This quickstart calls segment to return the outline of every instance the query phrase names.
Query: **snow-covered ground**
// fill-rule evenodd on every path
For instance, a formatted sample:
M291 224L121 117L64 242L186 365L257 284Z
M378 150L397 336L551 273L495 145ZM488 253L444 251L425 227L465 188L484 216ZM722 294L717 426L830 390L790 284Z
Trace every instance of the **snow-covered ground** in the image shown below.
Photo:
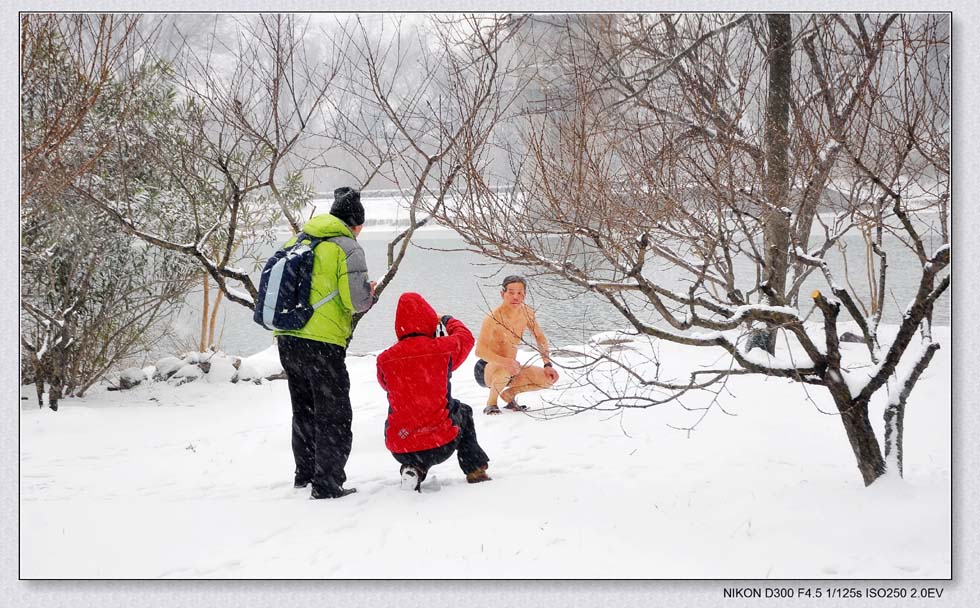
M803 578L948 578L951 574L950 349L948 328L936 329L943 346L912 395L905 424L905 480L887 478L864 488L837 415L823 391L810 386L809 399L799 386L775 379L736 378L717 406L691 434L670 427L690 425L700 414L675 405L615 414L596 412L544 420L528 414L475 415L479 440L491 458L489 483L468 486L453 459L433 469L420 494L399 490L397 464L383 446L386 397L375 381L374 356L349 357L354 413L354 447L346 472L357 493L341 500L311 501L308 490L293 490L288 392L285 381L230 384L222 373L177 387L157 382L118 393L95 389L86 398L66 400L58 413L35 407L33 386L22 388L20 428L20 575L24 578L526 578L530 579ZM453 379L454 395L480 410L487 394L473 382L471 358ZM524 396L532 409L546 406L543 400L584 399L580 390L566 390L570 373L555 390ZM660 360L690 365L696 356L661 343ZM275 357L264 351L247 363L275 367ZM880 403L872 416L880 432Z

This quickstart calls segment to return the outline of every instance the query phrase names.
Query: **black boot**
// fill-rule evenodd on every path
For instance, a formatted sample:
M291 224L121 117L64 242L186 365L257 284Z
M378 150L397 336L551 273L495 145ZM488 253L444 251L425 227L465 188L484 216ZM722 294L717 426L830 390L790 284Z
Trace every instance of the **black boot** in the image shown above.
M314 487L311 493L310 499L329 499L340 498L354 493L358 490L355 488L341 488L339 493L332 493L320 492Z
M406 490L413 490L417 492L421 492L420 485L427 475L426 471L417 467L409 465L402 465L400 469L401 481L401 489Z

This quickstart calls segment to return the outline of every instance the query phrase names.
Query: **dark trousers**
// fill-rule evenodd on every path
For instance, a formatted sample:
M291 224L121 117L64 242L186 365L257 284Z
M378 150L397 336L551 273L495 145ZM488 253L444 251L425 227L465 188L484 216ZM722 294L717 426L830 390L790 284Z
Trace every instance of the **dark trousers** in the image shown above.
M292 447L295 463L295 477L298 482L312 481L314 492L324 496L339 495L346 480L345 467L352 447L352 409L349 397L350 381L345 362L346 350L341 346L289 336L279 336L277 340L280 359L286 374L292 406Z
M455 450L460 467L464 474L469 473L488 464L489 460L487 455L477 442L472 408L458 400L453 399L449 407L450 417L454 425L459 428L459 432L454 440L447 444L433 449L407 453L393 453L393 457L401 464L414 466L425 472L430 468L447 460Z

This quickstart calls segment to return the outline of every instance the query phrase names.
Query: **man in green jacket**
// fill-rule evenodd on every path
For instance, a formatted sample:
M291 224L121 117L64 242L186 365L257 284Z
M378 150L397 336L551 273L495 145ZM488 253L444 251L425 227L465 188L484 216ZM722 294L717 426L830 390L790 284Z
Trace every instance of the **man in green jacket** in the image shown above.
M314 216L301 229L305 235L326 239L315 248L310 303L330 297L328 301L316 309L308 323L300 330L275 330L281 363L285 371L292 405L292 447L295 463L294 487L303 488L312 483L311 499L338 498L355 492L356 488L343 488L346 478L344 469L352 446L352 409L349 396L350 382L345 362L346 348L351 335L352 316L356 312L365 312L374 304L375 283L369 281L364 251L356 240L363 227L365 217L359 191L343 186L335 190L330 213ZM296 241L295 236L283 246L288 248Z

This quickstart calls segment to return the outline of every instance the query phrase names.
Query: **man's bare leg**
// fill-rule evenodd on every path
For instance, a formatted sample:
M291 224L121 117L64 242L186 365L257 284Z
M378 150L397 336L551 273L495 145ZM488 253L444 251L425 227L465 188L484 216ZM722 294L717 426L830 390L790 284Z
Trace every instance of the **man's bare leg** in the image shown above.
M500 397L506 400L508 404L512 403L519 394L545 389L553 386L554 382L549 379L543 367L535 366L529 366L522 369L518 375L511 379L506 389L500 392Z
M510 380L510 377L504 368L492 363L488 363L484 371L484 382L488 385L490 391L488 396L487 403L484 413L489 414L499 414L498 399Z
M486 406L484 410L484 414L496 414L500 413L499 408L497 404L499 393L495 388L491 386L490 391L488 397Z
M485 382L491 390L487 402L487 408L498 408L498 399L503 399L506 405L514 403L517 396L522 393L545 389L553 386L554 382L549 379L543 367L531 366L523 368L517 376L511 377L503 367L488 362L484 372ZM484 413L490 413L486 408Z

